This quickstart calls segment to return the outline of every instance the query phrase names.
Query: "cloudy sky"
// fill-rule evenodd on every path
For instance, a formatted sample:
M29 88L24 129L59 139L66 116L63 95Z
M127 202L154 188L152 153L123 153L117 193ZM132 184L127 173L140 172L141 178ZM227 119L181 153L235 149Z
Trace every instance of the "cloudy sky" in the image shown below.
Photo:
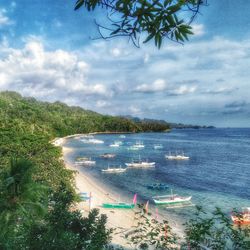
M219 126L224 127L250 127L250 21L249 17L250 9L250 1L242 0L208 0L209 6L201 10L202 14L195 20L194 27L195 35L184 46L166 40L161 49L156 49L151 43L136 48L125 39L117 39L109 41L91 39L98 36L97 28L94 23L94 18L100 22L105 22L105 15L100 11L90 14L82 10L74 12L74 0L68 1L35 0L9 1L0 0L0 91L7 90L19 91L23 96L33 96L40 100L53 101L59 100L70 105L75 105L102 113L114 115L128 115L168 120L166 121Z

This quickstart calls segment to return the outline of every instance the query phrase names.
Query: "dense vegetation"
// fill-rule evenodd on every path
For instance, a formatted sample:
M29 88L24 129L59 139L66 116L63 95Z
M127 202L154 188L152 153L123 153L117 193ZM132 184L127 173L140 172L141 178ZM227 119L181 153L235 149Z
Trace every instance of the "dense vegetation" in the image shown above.
M65 169L61 157L61 150L50 143L53 137L79 133L98 131L108 132L123 131L162 131L169 127L153 121L132 121L128 119L101 115L90 111L86 111L78 107L70 107L58 102L54 104L39 102L31 98L22 98L19 94L12 92L1 92L0 97L0 249L8 250L23 249L44 249L48 250L61 249L69 250L74 249L101 250L109 244L112 230L106 228L106 215L100 215L96 209L92 210L87 217L83 217L75 207L78 198L74 191L73 172ZM250 249L249 230L238 227L233 227L230 220L218 210L214 213L213 217L203 216L204 214L200 209L195 219L188 222L186 226L186 238L184 242L180 243L166 221L162 223L150 218L142 205L137 215L138 224L133 233L127 236L130 244L141 249L148 249L149 244L159 249L177 249L181 243L184 249Z
M124 118L106 116L77 107L69 107L61 102L52 103L40 102L32 98L24 98L16 92L1 92L0 97L0 214L0 249L28 248L33 249L77 249L99 249L109 241L109 231L105 229L106 220L105 216L99 216L97 211L93 211L87 219L82 219L79 212L70 212L69 208L74 204L75 199L73 173L65 168L61 159L61 150L50 143L53 138L78 133L97 132L140 132L144 130L151 130L151 126L142 126ZM156 126L156 130L164 130L168 127L160 127ZM102 235L101 239L96 239L96 234ZM87 246L87 242L91 243L91 247ZM96 248L92 247L96 244Z

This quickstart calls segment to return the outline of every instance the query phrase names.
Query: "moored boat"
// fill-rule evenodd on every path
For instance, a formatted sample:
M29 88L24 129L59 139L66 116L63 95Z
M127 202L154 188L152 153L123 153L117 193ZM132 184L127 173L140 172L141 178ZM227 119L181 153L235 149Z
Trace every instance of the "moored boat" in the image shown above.
M184 153L180 154L176 152L176 154L171 154L171 152L167 155L165 155L165 158L169 160L187 160L191 157L184 155Z
M173 194L171 189L171 194L169 195L158 196L152 197L155 204L160 205L165 205L182 204L188 202L190 202L192 198L192 196L185 196L187 197L176 195L178 194Z
M102 169L102 172L105 173L121 173L126 171L126 168L122 168L121 166L117 168L113 167L113 168L108 167L107 169Z
M122 142L120 141L115 141L114 143L110 144L110 147L120 147L121 144L122 146Z
M163 183L152 183L154 184L147 185L148 190L149 189L156 190L165 190L169 188L169 186Z
M101 158L107 158L105 159L110 158L114 158L116 155L117 154L105 153L99 156L103 157Z
M130 163L126 163L124 164L128 167L143 168L146 168L155 167L155 162L143 161L140 159L140 155L139 157L139 160L135 161L136 160L132 160Z
M163 147L163 145L161 144L154 144L153 148L156 149L162 149Z
M89 166L97 164L95 163L97 162L90 159L92 158L84 157L79 157L81 158L77 158L75 162L75 165L84 165Z

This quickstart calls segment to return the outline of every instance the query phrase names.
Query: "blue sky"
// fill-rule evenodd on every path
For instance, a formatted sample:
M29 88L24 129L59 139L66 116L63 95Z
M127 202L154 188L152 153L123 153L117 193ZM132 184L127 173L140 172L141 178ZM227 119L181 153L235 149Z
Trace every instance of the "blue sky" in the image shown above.
M102 113L114 115L131 115L135 116L162 119L173 122L212 125L223 127L250 127L250 90L249 86L250 72L250 1L240 0L236 1L228 0L209 0L209 6L203 9L193 25L195 34L184 46L169 41L165 42L160 50L154 48L153 44L142 45L139 50L125 39L118 39L107 41L90 39L98 36L97 29L94 23L94 18L101 22L105 22L105 14L100 10L93 14L82 10L74 12L74 1L57 0L59 1L38 0L6 1L0 0L0 90L12 90L17 91L26 96L33 96L40 100L51 101L59 100L70 105L76 105Z

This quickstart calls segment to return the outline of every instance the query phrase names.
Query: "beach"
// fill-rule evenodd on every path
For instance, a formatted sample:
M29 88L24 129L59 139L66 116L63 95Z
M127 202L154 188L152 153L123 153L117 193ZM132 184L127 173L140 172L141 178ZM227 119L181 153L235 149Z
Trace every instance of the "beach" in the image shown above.
M77 208L82 211L83 216L87 216L90 209L96 208L100 210L100 214L105 214L107 217L107 224L108 228L116 228L112 235L112 244L116 245L120 245L128 249L132 249L124 237L124 235L130 231L135 225L134 217L135 215L135 210L117 209L110 209L102 208L101 205L104 202L113 202L117 201L118 193L117 195L111 190L103 185L102 185L92 178L78 171L73 164L70 164L67 160L67 154L71 152L72 149L63 146L63 141L61 141L61 145L66 168L72 170L77 171L75 175L76 192L78 193L82 192L91 193L92 199L90 208L89 202L80 202ZM128 202L130 200L124 200ZM125 198L124 196L120 198Z

